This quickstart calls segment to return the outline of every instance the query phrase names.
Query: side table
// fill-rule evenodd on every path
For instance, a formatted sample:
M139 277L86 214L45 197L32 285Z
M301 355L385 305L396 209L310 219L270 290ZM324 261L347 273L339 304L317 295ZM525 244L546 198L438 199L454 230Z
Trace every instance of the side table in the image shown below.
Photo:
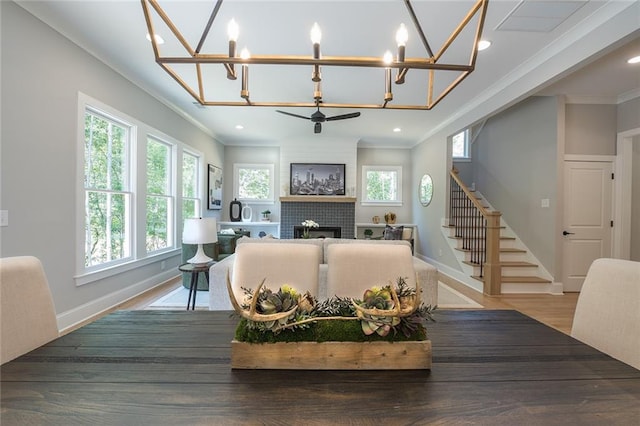
M197 289L198 277L202 271L205 275L207 282L209 281L209 269L216 261L212 261L205 264L196 264L186 263L179 266L179 270L182 272L191 273L191 276L189 294L186 309L189 310L191 305L191 310L195 310L195 306L197 293Z

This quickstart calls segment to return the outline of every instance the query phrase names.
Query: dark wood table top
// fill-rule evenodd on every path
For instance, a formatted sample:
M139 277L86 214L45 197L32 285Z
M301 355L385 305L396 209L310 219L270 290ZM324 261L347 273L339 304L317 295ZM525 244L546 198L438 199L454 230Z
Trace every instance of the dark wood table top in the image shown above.
M640 371L603 354L516 311L438 311L428 328L433 347L433 368L429 371L354 371L230 370L230 345L236 322L226 311L118 311L2 366L0 424L92 425L275 424L280 425L371 424L400 425L412 424L599 425L640 425Z

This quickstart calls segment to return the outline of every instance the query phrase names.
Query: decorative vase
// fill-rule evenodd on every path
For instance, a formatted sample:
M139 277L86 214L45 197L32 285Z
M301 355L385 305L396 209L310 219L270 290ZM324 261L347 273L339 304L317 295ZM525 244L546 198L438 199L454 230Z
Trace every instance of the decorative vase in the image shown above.
M378 216L373 216L372 221L374 224L378 224L380 221L380 217Z
M241 221L241 214L242 204L234 198L234 199L230 204L230 221L234 222L238 222Z
M243 222L251 222L252 218L252 211L251 207L247 206L244 206L241 211L241 218Z

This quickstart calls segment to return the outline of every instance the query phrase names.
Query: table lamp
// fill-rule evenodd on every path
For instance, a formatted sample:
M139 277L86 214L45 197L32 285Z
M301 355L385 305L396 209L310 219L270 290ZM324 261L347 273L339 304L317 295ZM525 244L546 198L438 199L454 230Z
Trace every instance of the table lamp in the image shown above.
M188 263L197 264L205 264L213 260L204 253L203 244L213 243L217 242L217 224L215 218L190 218L185 220L182 238L182 242L185 244L198 244L196 255L187 261Z

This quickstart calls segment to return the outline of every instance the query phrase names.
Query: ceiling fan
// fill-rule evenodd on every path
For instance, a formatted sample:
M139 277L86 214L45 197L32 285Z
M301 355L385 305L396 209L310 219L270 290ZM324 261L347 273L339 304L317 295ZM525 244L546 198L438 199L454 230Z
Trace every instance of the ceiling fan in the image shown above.
M319 109L319 103L317 106L317 110L309 117L304 116L280 110L275 110L278 112L287 115L308 120L315 123L314 128L314 133L321 133L322 123L326 121L333 121L354 118L359 117L361 113L357 112L351 113L328 117L323 113Z

